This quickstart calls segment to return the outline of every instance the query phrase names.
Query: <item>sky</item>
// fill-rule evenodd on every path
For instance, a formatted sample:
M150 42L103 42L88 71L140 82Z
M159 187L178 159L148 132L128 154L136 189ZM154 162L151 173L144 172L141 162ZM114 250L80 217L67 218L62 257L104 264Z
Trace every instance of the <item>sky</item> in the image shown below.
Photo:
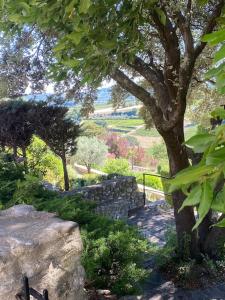
M112 80L104 80L101 85L98 89L107 88L109 88L113 86L114 84L115 86L115 81L111 79ZM53 94L54 92L54 84L50 84L46 87L45 92L48 94ZM25 92L26 96L27 95L31 94L31 90L30 86L28 86Z

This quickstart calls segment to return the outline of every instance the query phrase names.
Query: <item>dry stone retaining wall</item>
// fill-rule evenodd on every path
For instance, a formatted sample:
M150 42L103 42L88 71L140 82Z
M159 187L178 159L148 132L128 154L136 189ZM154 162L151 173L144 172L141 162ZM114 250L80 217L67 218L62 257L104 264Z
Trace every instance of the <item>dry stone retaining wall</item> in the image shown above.
M135 177L129 176L120 176L114 178L110 180L106 180L99 184L85 187L69 192L63 193L63 195L80 195L86 200L95 201L96 205L97 205L96 210L99 213L109 216L116 219L123 218L127 218L132 210L134 210L144 206L144 201L143 194L139 192Z

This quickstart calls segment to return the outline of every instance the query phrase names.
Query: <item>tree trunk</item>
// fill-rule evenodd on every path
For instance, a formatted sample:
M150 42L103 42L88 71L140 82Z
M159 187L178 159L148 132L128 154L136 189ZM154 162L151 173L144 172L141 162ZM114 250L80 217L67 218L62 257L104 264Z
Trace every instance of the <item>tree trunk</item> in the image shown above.
M26 148L24 147L22 147L22 152L24 161L24 165L25 173L28 173L28 165L27 161Z
M182 258L195 257L199 257L199 252L197 240L197 236L196 231L192 231L192 229L195 224L195 220L194 211L192 207L188 207L184 209L179 213L178 212L185 198L185 196L181 191L177 191L172 193L175 220L177 236L178 248L179 255ZM166 144L169 162L170 170L170 175L173 176L178 172L185 168L189 166L189 163L185 147L183 146L184 138L183 122L182 120L173 131L161 132L161 136L162 135Z
M89 165L88 164L87 169L88 174L92 173L91 172L91 166Z
M13 146L13 156L15 162L17 159L17 146Z
M64 187L65 191L68 191L69 189L69 178L68 174L67 165L66 157L65 154L62 158L61 156L63 166L64 176Z

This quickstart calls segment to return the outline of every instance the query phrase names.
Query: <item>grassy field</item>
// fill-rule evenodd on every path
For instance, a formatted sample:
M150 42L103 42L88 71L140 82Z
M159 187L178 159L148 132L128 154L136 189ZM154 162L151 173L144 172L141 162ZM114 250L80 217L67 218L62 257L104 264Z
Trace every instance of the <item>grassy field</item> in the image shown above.
M110 126L115 127L115 128L122 127L136 127L144 124L144 121L141 119L104 119L104 121L106 121L109 127Z
M141 128L139 129L134 133L139 136L150 137L159 137L159 134L155 128L149 129L151 130L146 130L145 128Z
M107 104L95 104L94 106L95 110L106 109L107 108L111 108L112 106L113 105L109 104L105 103Z
M136 129L136 127L144 124L144 121L141 119L102 119L100 120L106 122L108 129L109 129L115 132L119 132L128 133L132 130ZM92 121L101 121L97 119L95 120Z

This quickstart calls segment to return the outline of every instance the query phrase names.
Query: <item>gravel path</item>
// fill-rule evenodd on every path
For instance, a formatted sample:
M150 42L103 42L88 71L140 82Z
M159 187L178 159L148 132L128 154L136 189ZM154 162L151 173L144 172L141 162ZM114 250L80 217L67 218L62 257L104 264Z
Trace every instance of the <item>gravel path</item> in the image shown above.
M219 284L205 289L187 290L175 287L173 283L164 279L159 272L153 271L144 286L144 293L140 296L127 296L120 299L121 300L225 300L225 284ZM131 224L137 225L145 237L151 242L156 244L161 247L165 246L166 240L165 234L168 229L174 226L174 222L173 211L170 209L165 207L165 201L156 201L145 208L140 210L130 217L128 221ZM149 259L146 263L147 268L154 268L154 259Z

